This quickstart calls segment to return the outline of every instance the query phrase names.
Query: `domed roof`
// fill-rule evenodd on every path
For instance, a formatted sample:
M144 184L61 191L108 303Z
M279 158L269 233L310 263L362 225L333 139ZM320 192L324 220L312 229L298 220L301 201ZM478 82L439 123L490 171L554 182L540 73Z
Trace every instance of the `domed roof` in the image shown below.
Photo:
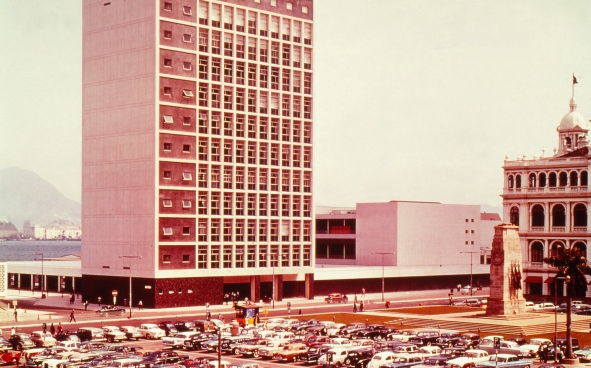
M562 130L569 130L577 128L588 131L589 129L589 123L587 119L581 114L576 111L576 107L577 105L575 100L573 96L570 101L570 112L565 115L562 119L560 124L557 130L561 131Z

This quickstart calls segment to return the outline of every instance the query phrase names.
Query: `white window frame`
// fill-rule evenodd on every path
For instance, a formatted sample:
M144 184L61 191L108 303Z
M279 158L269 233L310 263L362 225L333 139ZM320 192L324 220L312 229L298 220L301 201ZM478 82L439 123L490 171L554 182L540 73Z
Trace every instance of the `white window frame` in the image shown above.
M187 43L191 43L192 42L192 38L191 34L183 34L183 42Z
M183 89L183 97L189 98L194 97L194 95L192 91L187 89Z
M192 70L192 63L189 61L184 61L183 64L183 69L186 70ZM187 66L188 64L188 68Z
M185 208L191 208L192 206L192 201L187 199L183 199L182 202L182 207Z
M173 205L172 200L168 199L164 199L163 202L163 207L167 208L171 208Z
M192 180L192 174L189 172L184 172L182 173L183 181L188 181Z
M186 15L192 15L192 8L189 6L183 6L183 14Z
M171 227L163 227L163 235L168 236L169 236L173 235L173 231Z
M171 115L165 115L163 116L164 120L164 123L169 124L173 124L174 122L173 116Z

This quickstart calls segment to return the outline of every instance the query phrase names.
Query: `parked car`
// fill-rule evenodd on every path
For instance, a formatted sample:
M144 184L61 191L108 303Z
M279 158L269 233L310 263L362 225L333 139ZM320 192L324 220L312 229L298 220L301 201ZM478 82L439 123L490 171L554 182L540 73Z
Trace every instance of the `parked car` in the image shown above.
M126 333L116 326L103 326L102 330L103 330L104 337L107 341L112 343L113 342L117 341L119 342L124 340L128 338L127 337Z
M346 347L334 347L329 350L323 355L319 357L317 364L322 365L336 366L340 366L344 364L344 362L348 355L351 349L350 345Z
M50 347L54 346L57 342L55 338L48 332L39 331L35 331L30 334L31 339L35 344L36 346L41 347Z
M101 328L93 327L82 327L77 330L76 334L80 339L80 341L106 341L103 330Z
M36 347L35 343L32 341L30 335L26 333L16 333L12 335L11 335L9 339L9 341L11 345L14 350L19 350L19 351L28 349Z
M96 311L95 313L100 316L103 317L118 316L122 316L125 314L126 310L115 306L103 306L103 307Z
M346 295L339 293L331 293L325 298L325 302L328 303L346 303L348 302L348 298Z
M184 347L185 345L185 341L191 339L193 335L197 335L200 333L196 332L180 332L182 333L178 333L173 336L166 336L162 338L162 343L167 346L170 346L172 349Z
M535 304L533 308L532 307L533 311L553 311L557 308L556 307L553 303L545 302L543 303Z
M518 356L510 354L494 354L489 357L489 360L477 364L482 367L500 367L523 368L530 368L534 366L533 361L529 360L521 360Z
M437 340L440 336L439 332L436 330L422 330L418 331L416 335L409 338L408 342L419 346L435 344Z
M188 332L197 331L198 329L193 321L178 321L174 323L175 328L180 332Z
M166 336L174 335L178 333L180 331L178 331L173 323L169 321L165 321L158 323L158 327L163 330L164 330Z
M530 339L529 343L524 344L519 347L521 355L525 357L535 358L536 357L540 347L543 343L546 343L551 344L551 340L544 338L533 338L531 339Z
M516 342L511 341L507 341L501 340L497 346L495 346L494 342L490 344L485 344L483 343L479 344L478 348L486 351L490 354L496 353L516 355L517 356L521 356L521 352L520 347Z
M465 333L460 336L460 340L455 343L454 345L455 347L459 347L467 349L472 349L478 345L481 341L481 338L479 334L473 333Z
M259 356L263 359L272 359L275 353L281 351L285 345L289 344L289 341L285 340L271 340L267 345L267 346L260 348L258 351Z
M451 359L447 361L447 364L452 365L457 365L461 367L468 363L477 363L487 361L489 358L489 354L487 351L479 349L475 349L471 350L466 350L465 355Z
M158 325L151 323L145 323L140 325L138 329L142 334L144 338L148 339L157 338L155 339L161 338L165 336L165 331L158 327Z
M313 363L317 363L320 356L324 355L331 347L327 345L318 345L316 346L311 346L308 350L308 351L303 353L298 357L298 361L303 362L309 364Z
M449 347L454 346L459 340L460 342L461 337L460 333L456 332L442 332L438 338L436 339L435 344L441 347Z
M361 360L371 358L374 354L373 348L365 346L366 347L360 347L354 348L350 350L344 360L344 365L351 366L357 364Z
M270 341L269 339L263 339L252 339L243 344L239 345L237 348L239 353L245 357L249 357L258 358L259 354L259 349L267 346Z
M279 351L274 354L273 359L275 360L288 362L291 361L295 362L302 353L307 352L308 348L305 344L301 343L290 343L292 344L285 345L282 350Z
M142 333L135 327L133 326L121 326L119 329L125 333L127 340L133 340L131 339L139 340L139 338L143 337Z

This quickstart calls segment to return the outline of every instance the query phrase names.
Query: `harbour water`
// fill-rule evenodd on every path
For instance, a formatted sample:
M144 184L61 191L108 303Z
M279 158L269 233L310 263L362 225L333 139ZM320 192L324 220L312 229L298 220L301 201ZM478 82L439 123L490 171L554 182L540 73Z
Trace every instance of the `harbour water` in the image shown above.
M13 261L27 261L40 260L42 256L37 253L43 253L43 258L52 258L61 257L74 254L79 255L81 248L81 241L43 241L25 240L23 241L0 241L0 262Z

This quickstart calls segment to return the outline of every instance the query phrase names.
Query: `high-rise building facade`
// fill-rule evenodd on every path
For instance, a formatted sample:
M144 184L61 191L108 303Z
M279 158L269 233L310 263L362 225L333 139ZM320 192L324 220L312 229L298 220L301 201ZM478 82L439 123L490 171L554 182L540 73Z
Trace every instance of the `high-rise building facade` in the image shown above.
M110 298L112 290L118 290L118 304L129 297L148 306L163 307L221 302L225 293L235 291L255 301L267 296L280 300L284 295L313 297L312 120L313 93L312 88L313 0L124 0L85 0L83 10L83 213L84 240L82 248L83 295L85 299ZM129 279L134 284L129 295Z
M588 245L590 241L588 209L591 204L591 198L588 185L588 178L591 161L589 154L588 121L578 112L574 94L569 103L569 111L562 119L557 129L558 135L558 148L553 155L529 158L524 157L513 160L506 159L504 163L504 183L503 198L504 218L518 227L522 249L524 278L524 293L532 298L543 295L564 295L564 280L554 279L558 270L543 263L544 258L560 253L564 249L573 249L586 256Z

